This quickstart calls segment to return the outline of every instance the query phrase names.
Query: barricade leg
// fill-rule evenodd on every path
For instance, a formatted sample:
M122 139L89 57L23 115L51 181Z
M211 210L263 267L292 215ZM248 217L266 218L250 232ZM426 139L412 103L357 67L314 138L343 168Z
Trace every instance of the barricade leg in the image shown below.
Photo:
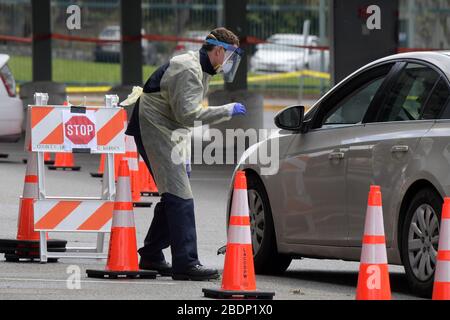
M47 249L46 232L44 231L40 231L40 263L47 263Z

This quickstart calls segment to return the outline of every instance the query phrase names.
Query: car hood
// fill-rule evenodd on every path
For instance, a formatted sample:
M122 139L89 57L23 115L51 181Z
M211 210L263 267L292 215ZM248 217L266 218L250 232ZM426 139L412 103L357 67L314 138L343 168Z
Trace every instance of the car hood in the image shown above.
M10 57L8 56L10 55L4 54L0 54L0 68L4 66L8 61Z

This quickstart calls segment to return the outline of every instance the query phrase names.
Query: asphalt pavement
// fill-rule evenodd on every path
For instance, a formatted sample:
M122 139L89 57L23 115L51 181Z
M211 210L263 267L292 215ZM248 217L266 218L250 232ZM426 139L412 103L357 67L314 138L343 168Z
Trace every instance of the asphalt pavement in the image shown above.
M174 281L170 278L160 277L154 280L100 280L86 277L85 269L103 269L106 260L60 259L58 263L41 264L37 263L8 263L0 256L0 299L181 299L202 299L202 288L220 288L220 280L207 282ZM283 276L257 276L257 287L261 290L275 291L275 299L354 299L359 264L356 262L305 259L294 261ZM196 218L200 261L205 265L223 270L224 255L216 255L217 249L226 243L225 221L226 199L233 167L229 166L193 166L192 185L195 198ZM25 165L21 162L26 155L22 143L15 144L0 144L1 153L9 153L8 159L0 159L0 238L15 238L17 230L17 218L19 207L19 198L22 193ZM76 154L76 163L82 167L80 172L47 171L47 195L60 196L96 196L100 194L100 179L91 178L89 174L97 169L99 156ZM389 266L393 299L416 299L409 292L403 268L398 266ZM135 208L138 247L142 244L153 215L153 208ZM95 236L91 234L50 233L51 238L68 240L70 246L90 246L95 244ZM81 270L81 281L79 289L73 288L69 271L75 267ZM143 198L156 204L158 198ZM166 257L170 262L170 251L166 249Z

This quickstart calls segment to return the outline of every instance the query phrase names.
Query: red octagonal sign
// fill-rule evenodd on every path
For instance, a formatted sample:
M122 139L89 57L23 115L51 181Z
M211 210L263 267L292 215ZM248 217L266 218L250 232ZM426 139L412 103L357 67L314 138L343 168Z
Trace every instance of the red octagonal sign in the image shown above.
M82 115L78 115L76 116L72 116L65 124L65 134L67 138L73 143L77 145L87 145L95 136L95 126L93 122L86 116Z

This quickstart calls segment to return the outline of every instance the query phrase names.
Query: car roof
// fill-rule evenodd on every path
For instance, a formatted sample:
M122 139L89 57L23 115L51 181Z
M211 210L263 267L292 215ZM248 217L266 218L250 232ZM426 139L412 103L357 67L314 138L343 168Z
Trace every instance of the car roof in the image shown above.
M370 66L385 62L403 60L415 60L425 62L434 65L446 74L448 80L450 80L450 51L417 51L413 52L401 53L384 57L380 59L376 60L369 64L364 66L356 71L352 75L357 73Z
M301 34L286 34L278 33L280 34L275 34L271 35L268 39L294 39L298 38L299 39L303 39L305 35ZM308 39L317 38L317 36L315 35L308 35L307 37Z
M210 33L209 31L201 30L188 30L190 31L186 31L185 34L186 36L199 37L205 37Z
M8 56L10 55L4 54L0 54L0 68L4 66L8 61L10 57Z
M386 62L393 62L403 60L415 60L419 62L425 62L433 65L442 71L450 82L450 51L414 51L416 52L401 53L388 56L381 58L363 66L346 77L338 83L330 90L317 101L314 103L313 107L320 104L323 100L327 99L330 94L340 87L350 79L359 73L373 66ZM311 111L314 108L310 108Z

